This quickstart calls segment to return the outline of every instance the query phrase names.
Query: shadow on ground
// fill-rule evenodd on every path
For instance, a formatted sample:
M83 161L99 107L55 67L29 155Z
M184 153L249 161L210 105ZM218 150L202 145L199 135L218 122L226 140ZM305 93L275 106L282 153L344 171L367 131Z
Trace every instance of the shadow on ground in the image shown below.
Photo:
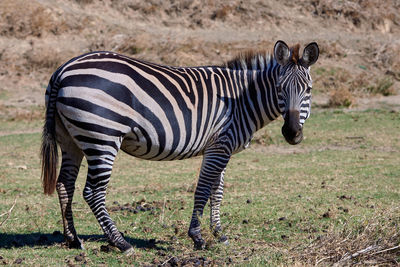
M53 234L39 233L28 233L24 234L10 233L0 233L0 249L9 249L23 247L50 246L63 243L64 242L64 238L63 234L56 230ZM141 249L145 249L166 250L163 248L156 245L162 242L160 242L153 239L148 240L131 238L125 235L124 239L135 247ZM100 235L79 235L79 238L86 242L96 242L100 241L105 243L104 245L108 244L104 236ZM162 241L163 244L166 241Z

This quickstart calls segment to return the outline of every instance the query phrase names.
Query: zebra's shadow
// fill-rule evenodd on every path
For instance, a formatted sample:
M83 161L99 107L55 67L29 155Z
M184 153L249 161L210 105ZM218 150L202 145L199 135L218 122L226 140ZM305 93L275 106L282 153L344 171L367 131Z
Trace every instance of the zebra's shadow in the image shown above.
M59 232L57 231L52 234L48 233L38 233L40 232L20 234L16 233L0 233L0 249L10 249L24 247L43 247L56 245L64 243L64 236ZM164 244L169 242L163 241L159 241L152 239L147 240L141 239L132 238L128 236L124 236L125 240L131 244L135 248L144 249L167 250L158 244ZM103 242L106 246L108 243L103 235L79 235L79 238L84 241L84 245L88 242Z

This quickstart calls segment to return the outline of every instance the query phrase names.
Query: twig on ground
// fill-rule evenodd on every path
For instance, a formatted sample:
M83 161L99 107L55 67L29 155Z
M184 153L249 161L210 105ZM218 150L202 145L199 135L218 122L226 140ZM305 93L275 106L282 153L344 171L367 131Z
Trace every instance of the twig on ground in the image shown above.
M317 265L319 264L325 260L330 259L333 257L331 256L327 257L325 257L320 259L316 262L315 266L319 266Z
M162 211L160 215L160 222L162 226L164 222L165 204L166 206L166 198L164 197L163 205L162 207Z
M344 262L362 255L367 253L373 250L376 250L380 248L379 246L375 245L371 245L364 249L358 251L350 255L343 258L336 263L335 262L334 266L338 266L342 264Z
M370 255L373 255L380 254L386 252L398 249L400 248L400 245L390 248L375 252Z
M2 217L6 215L7 215L5 219L1 222L0 223L0 227L7 221L10 215L16 204L17 199L15 199L13 204L11 208L9 209L10 210L0 215L0 217Z
M163 266L170 261L173 257L173 256L169 258L160 265Z

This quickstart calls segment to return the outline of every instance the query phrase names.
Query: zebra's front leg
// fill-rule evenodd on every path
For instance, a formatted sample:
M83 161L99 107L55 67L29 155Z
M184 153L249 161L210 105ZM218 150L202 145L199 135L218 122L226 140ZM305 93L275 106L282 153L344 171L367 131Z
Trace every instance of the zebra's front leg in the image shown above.
M224 234L223 236L222 231L220 219L220 207L223 196L224 184L224 179L225 169L220 173L220 178L212 187L210 201L210 228L213 234L217 239L218 237L218 241L225 244L228 244L228 239Z
M198 182L195 193L194 200L194 207L188 234L193 240L195 249L205 249L205 242L201 234L201 230L199 218L202 217L204 208L210 196L213 185L220 183L221 174L225 168L230 158L230 154L223 151L207 151L204 156L200 173Z
M115 156L111 157L109 154L101 155L102 151L98 151L99 155L97 156L92 155L86 156L88 160L88 174L86 183L83 194L85 201L87 202L99 223L104 233L110 244L116 247L126 254L128 255L133 254L133 247L127 242L119 231L110 217L105 205L106 191L108 183L109 182L113 163Z

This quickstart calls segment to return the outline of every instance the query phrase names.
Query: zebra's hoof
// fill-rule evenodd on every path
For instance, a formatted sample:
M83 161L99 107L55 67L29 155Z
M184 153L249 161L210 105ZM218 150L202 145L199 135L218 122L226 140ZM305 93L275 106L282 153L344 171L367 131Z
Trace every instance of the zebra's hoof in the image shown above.
M130 247L130 248L124 251L123 252L124 255L128 257L133 256L134 255L134 251L133 247Z
M119 249L124 254L129 256L130 255L133 253L133 249L132 245L127 242L123 242L122 244L117 244L119 245L110 246L116 249Z
M67 243L66 241L68 248L73 249L80 249L84 250L85 249L81 241L82 240L76 239L72 241L67 241Z
M202 239L198 239L194 241L194 249L197 250L204 250L206 245L204 240L201 238Z
M218 240L218 242L223 244L225 245L229 245L229 241L227 236L223 235L221 235Z

